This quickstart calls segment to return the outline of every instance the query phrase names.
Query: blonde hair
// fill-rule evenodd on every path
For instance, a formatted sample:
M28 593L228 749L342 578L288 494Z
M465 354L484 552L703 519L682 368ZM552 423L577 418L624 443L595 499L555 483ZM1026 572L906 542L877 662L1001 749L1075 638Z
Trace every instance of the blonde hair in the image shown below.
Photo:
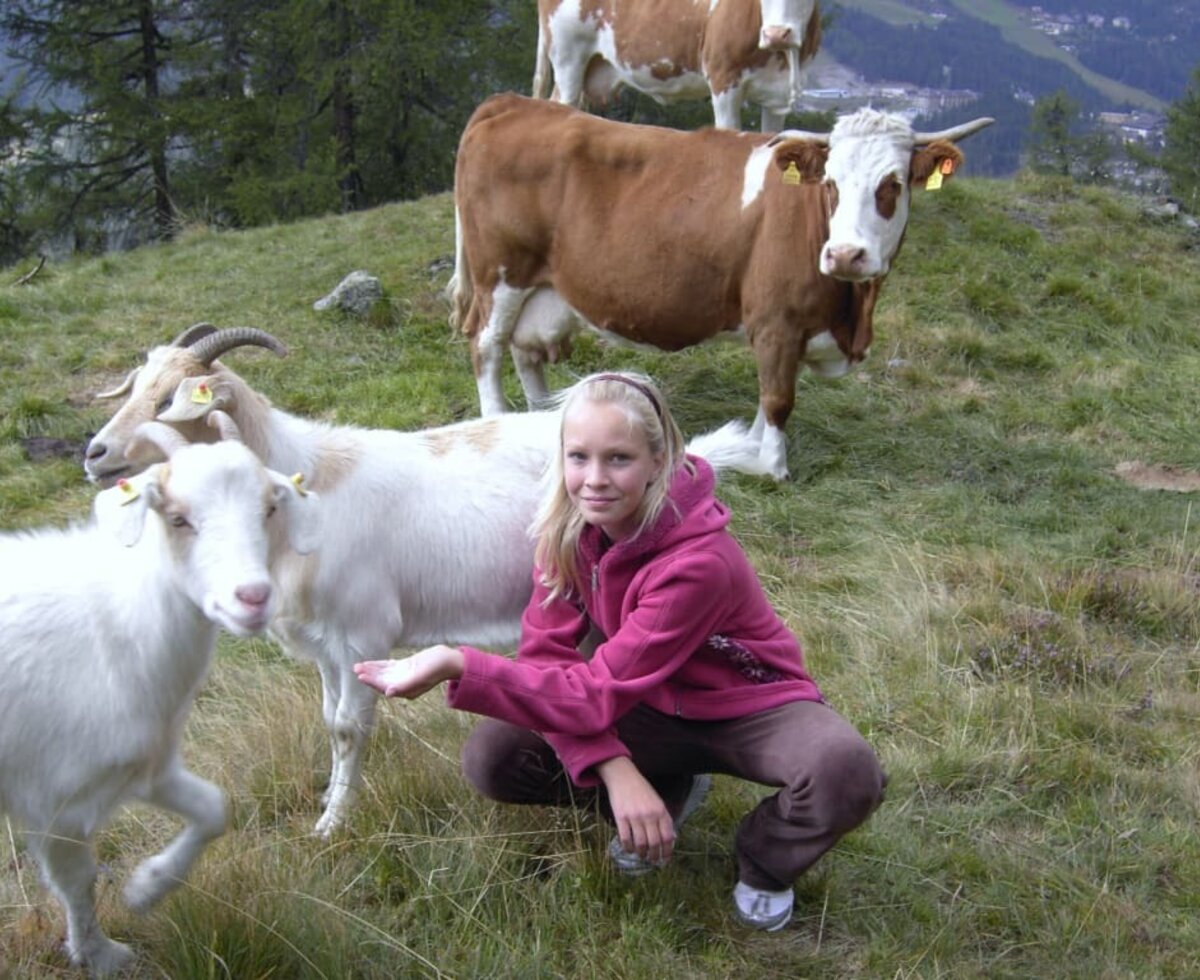
M672 479L680 466L695 471L685 454L683 437L655 383L646 375L631 372L615 373L606 372L586 376L556 398L560 406L559 448L552 465L551 481L531 528L535 543L535 559L549 593L547 601L582 590L577 559L579 539L586 523L566 492L563 463L562 426L568 412L580 401L616 404L623 410L631 423L644 433L652 455L661 458L663 464L647 488L638 509L635 536L657 520L667 502Z

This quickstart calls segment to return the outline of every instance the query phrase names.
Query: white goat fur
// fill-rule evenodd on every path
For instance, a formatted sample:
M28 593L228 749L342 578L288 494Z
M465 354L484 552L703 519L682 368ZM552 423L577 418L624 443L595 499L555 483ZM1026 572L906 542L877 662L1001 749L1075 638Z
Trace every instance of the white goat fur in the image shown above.
M144 911L180 882L207 843L226 828L223 791L185 769L180 753L181 728L211 661L218 625L244 636L263 630L270 615L269 549L282 547L275 507L287 510L289 533L302 534L290 498L300 498L287 479L267 471L243 445L225 441L214 446L182 446L168 462L128 481L139 495L131 501L120 487L97 495L93 524L0 536L0 811L15 818L66 914L68 955L97 976L119 970L133 957L129 947L108 939L96 920L93 893L97 871L90 839L124 800L139 799L179 814L187 824L165 849L139 864L123 891L128 905ZM315 510L315 495L298 507Z
M289 655L315 661L323 683L323 712L333 751L330 781L316 833L326 836L345 821L361 780L362 754L374 720L377 694L354 675L354 662L385 658L396 647L419 647L441 642L505 648L518 640L521 614L532 590L533 547L527 533L542 489L541 481L559 444L556 412L512 413L414 432L338 427L303 420L274 407L219 361L206 368L186 347L162 346L152 349L134 379L129 398L93 440L86 463L93 479L103 480L131 464L124 456L125 436L140 422L158 416L190 439L212 438L191 395L202 382L236 422L246 443L274 470L305 473L321 497L325 529L320 552L305 559L286 558L276 577L281 592L279 609L270 631ZM757 447L742 429L728 426L700 438L714 467L755 470Z

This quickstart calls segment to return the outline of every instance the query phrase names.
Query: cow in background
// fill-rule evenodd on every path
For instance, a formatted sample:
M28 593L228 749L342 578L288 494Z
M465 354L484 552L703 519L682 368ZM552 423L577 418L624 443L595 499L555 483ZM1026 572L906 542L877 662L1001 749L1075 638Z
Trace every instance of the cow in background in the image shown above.
M556 100L580 108L586 100L604 106L622 84L644 93L661 103L711 97L717 127L741 130L741 107L746 99L760 106L762 131L778 131L803 88L803 69L816 53L820 39L820 19L816 0L641 0L622 3L617 0L538 0L539 23L533 95L548 98L552 70Z
M746 336L758 361L759 405L754 425L764 469L780 480L788 475L783 428L794 406L796 376L802 364L825 376L839 376L865 357L873 338L873 310L906 228L913 184L940 185L964 160L955 142L994 121L984 117L939 133L916 133L904 118L867 109L839 119L831 133L742 134L712 128L692 132L609 121L554 103L509 94L492 97L476 110L463 133L455 166L456 266L447 291L454 306L450 321L468 335L483 415L506 410L500 375L504 353L510 349L528 402L535 406L548 396L542 368L585 325L613 338L675 351L727 332Z

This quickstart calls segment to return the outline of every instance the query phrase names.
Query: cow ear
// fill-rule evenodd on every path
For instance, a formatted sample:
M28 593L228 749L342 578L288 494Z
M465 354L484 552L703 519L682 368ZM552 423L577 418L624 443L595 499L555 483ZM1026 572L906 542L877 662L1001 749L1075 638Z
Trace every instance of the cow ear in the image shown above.
M166 422L181 422L201 418L216 408L225 408L232 402L232 390L230 385L214 376L184 378L177 387L170 406L157 416L158 420Z
M796 174L800 181L812 182L823 179L829 146L806 140L795 139L782 142L776 149L774 155L774 164L783 173L785 182L789 175Z
M912 156L910 171L910 185L925 184L933 173L940 173L943 179L949 178L964 161L965 157L954 143L944 140L939 140L925 146L915 149Z

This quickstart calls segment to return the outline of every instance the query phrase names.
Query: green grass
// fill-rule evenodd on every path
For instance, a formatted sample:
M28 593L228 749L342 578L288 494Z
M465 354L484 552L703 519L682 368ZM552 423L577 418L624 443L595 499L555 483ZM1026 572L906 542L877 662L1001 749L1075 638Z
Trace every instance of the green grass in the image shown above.
M121 907L118 887L133 865L174 831L173 821L145 809L128 810L100 837L102 922L142 953L137 978L598 977L1191 977L1200 973L1200 776L1195 745L1200 699L1200 521L1195 494L1140 490L1114 474L1129 459L1188 473L1200 469L1200 242L1113 193L1023 175L1012 181L959 180L916 201L907 239L879 306L874 351L860 372L837 383L802 377L789 434L791 481L779 484L737 476L721 484L739 534L830 700L875 744L891 777L886 805L799 882L796 920L777 936L748 935L729 915L733 827L762 790L719 777L711 801L689 823L672 867L640 881L618 880L605 865L606 830L590 815L497 806L478 799L460 777L456 755L473 719L450 712L436 695L415 704L385 704L366 767L367 785L349 830L326 842L310 837L328 760L315 670L283 658L268 642L222 639L215 670L191 717L184 746L190 764L230 792L233 826L202 858L186 886L143 919ZM338 422L415 427L474 415L476 403L465 343L446 328L441 261L452 253L452 204L443 196L354 215L239 233L189 232L173 245L48 266L30 285L0 287L0 527L15 528L84 517L93 495L75 458L29 461L22 440L42 436L81 445L112 409L91 395L119 381L147 348L197 321L266 327L292 348L286 360L247 348L229 362L281 407ZM606 348L585 337L553 383L599 366L637 366L659 378L689 433L752 414L756 389L750 352L731 344L658 355ZM0 839L0 977L73 976L57 948L62 919L17 841ZM312 303L356 267L382 278L389 307L369 323L312 311Z

